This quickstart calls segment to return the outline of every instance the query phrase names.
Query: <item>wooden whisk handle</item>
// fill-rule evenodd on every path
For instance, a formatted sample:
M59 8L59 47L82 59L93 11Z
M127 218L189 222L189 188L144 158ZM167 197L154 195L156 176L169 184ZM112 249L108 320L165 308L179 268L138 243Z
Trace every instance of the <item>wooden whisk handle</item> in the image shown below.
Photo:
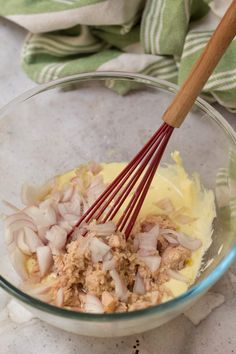
M168 109L167 109L162 118L165 122L174 127L179 127L184 120L202 89L231 42L236 35L236 0L234 0L217 27L203 52L193 67L188 77L179 90Z

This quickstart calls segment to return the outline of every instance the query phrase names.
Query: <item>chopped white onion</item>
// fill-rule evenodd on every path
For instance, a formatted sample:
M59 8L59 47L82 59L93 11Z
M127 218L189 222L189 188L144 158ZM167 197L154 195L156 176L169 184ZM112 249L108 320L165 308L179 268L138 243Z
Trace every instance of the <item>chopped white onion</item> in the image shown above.
M40 295L48 293L51 289L54 283L46 283L39 285L36 286L30 283L25 283L27 284L23 284L22 289L24 291L30 294L31 295Z
M81 216L82 215L81 210L81 205L82 201L80 197L79 192L76 190L75 190L71 199L71 212L78 216Z
M53 262L52 254L51 250L49 246L41 246L43 247L38 247L36 252L37 254L37 258L39 266L41 276L45 276L51 267Z
M92 233L85 235L87 236L83 236L81 235L83 234L79 233L76 239L77 239L78 245L78 249L81 254L82 254L86 251L88 250L91 239L94 237Z
M125 284L122 280L120 276L116 270L112 270L111 269L110 274L114 282L115 286L115 291L116 295L120 300L125 301L127 298L128 294L128 290Z
M174 237L167 234L164 234L163 237L171 244L175 245L179 244L178 240Z
M169 277L179 281L184 282L184 283L189 284L190 282L189 278L188 278L179 272L175 270L169 269L168 268L167 273Z
M29 250L33 253L37 251L35 250L39 247L44 245L43 243L37 235L32 229L25 227L24 228L24 235L25 241L29 248Z
M133 292L140 295L144 295L146 292L145 284L144 283L143 279L138 271L135 278L134 288L133 286Z
M87 294L85 297L85 301L84 306L85 312L92 313L104 313L104 309L102 304L100 300L94 295L90 294Z
M160 266L161 262L161 257L159 256L143 256L145 257L140 257L141 260L147 265L151 272L155 272Z
M139 233L137 236L139 240L139 254L144 256L148 255L152 255L156 253L157 249L157 243L159 232L159 227L160 226L156 225L148 232L143 233Z
M71 214L65 214L64 216L64 220L68 222L72 227L75 226L78 221L79 217L78 219L78 216Z
M5 227L9 227L10 226L14 223L20 221L27 221L33 223L32 219L26 214L25 213L20 211L20 212L15 213L9 216L5 219Z
M192 222L196 221L196 218L191 217L185 214L179 214L175 216L174 219L176 223L184 225L187 224L194 223Z
M63 220L65 221L60 221L58 224L58 226L62 228L63 229L68 233L72 230L72 227L67 221Z
M164 235L168 234L166 235L170 234L176 237L177 237L179 233L177 231L170 229L160 229L160 235Z
M115 260L111 252L109 252L104 256L103 261L103 263L102 267L103 271L107 271L115 269L116 265L116 264Z
M16 243L18 247L23 253L27 255L31 255L32 253L25 239L25 235L24 230L19 230L21 231L17 232L16 241Z
M162 235L168 240L167 236L170 234L171 236L172 234L175 239L176 237L176 241L184 247L188 249L193 251L201 247L202 243L199 239L192 238L183 233L175 231L176 230L166 229L162 229L161 231L161 235ZM173 239L172 241L174 241Z
M55 302L58 307L62 307L63 306L64 298L64 293L62 288L59 288L57 292L57 293L56 297Z
M25 211L33 220L38 227L38 228L43 227L49 227L57 223L57 216L55 211L52 205L43 204L46 202L44 202L39 205L39 207L33 206L30 207L25 209Z
M168 213L170 213L174 211L174 207L171 200L168 198L164 198L160 200L156 203L155 203L159 208Z
M59 203L58 206L59 213L64 217L65 215L70 214L78 216L82 215L81 214L81 201L78 194L74 194L70 202Z
M11 223L8 227L8 228L11 232L20 231L18 230L25 228L23 227L27 227L35 231L36 231L36 227L33 222L30 221L26 219L24 219L19 220L15 220L17 221Z
M61 200L62 202L66 202L70 201L71 197L72 198L74 191L74 187L69 185L65 185L63 189L63 194Z
M109 221L107 222L102 224L98 224L92 223L89 225L88 226L88 230L92 232L95 232L97 236L109 236L113 233L115 232L116 228L115 224L111 221Z
M87 201L89 205L90 207L96 199L104 192L105 186L103 182L103 177L100 175L96 175L98 176L94 177L91 183L87 192Z
M7 246L11 244L14 240L14 233L10 231L10 229L6 227L5 226L4 238L5 236L5 241L7 245Z
M50 230L46 232L46 239L50 242L50 246L53 254L57 254L57 250L58 251L62 250L65 246L67 239L67 232L62 228L57 225L53 225Z
M189 237L183 233L178 233L177 239L178 239L179 244L188 249L194 251L200 248L202 244L201 240Z
M103 257L110 251L110 247L102 241L97 238L98 237L93 237L90 242L89 248L90 248L92 258L92 262L95 263L96 263L103 260Z
M48 240L46 238L46 233L49 229L49 227L39 227L38 230L38 235L41 241L45 244L47 244Z
M10 258L13 266L16 271L20 277L24 280L28 279L28 275L25 264L26 260L26 259L25 255L16 247L17 246L12 244L12 247L10 253Z
M57 191L53 191L50 195L50 198L56 203L58 204L62 198L62 192L58 190L55 190Z

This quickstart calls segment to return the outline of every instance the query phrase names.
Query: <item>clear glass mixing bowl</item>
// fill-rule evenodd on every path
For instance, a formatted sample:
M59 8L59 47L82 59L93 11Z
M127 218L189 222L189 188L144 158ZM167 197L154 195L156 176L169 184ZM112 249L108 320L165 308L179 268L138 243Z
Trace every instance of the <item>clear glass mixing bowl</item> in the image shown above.
M21 186L24 182L43 183L51 177L69 170L88 160L105 161L129 161L161 123L161 116L171 101L176 90L175 86L167 82L140 75L110 72L99 72L73 76L40 86L25 93L0 110L0 200L5 199L16 205L21 207L20 194ZM35 299L19 290L19 280L9 262L4 242L3 221L0 221L0 286L42 320L65 330L80 334L94 336L122 336L141 332L161 325L184 311L189 307L221 277L236 256L236 239L230 209L226 206L221 214L222 208L218 208L216 221L214 227L213 242L204 260L203 271L193 286L181 296L169 302L143 310L128 313L102 314L86 314L58 308ZM229 151L235 151L236 141L234 132L220 114L200 98L181 128L175 130L161 162L169 162L171 151L176 150L180 151L187 169L190 173L197 170L203 183L207 188L215 189L216 175L220 167L227 167ZM122 96L107 88L104 84L121 92L134 88L129 94ZM4 205L1 204L0 213L5 213ZM217 200L218 207L222 202Z

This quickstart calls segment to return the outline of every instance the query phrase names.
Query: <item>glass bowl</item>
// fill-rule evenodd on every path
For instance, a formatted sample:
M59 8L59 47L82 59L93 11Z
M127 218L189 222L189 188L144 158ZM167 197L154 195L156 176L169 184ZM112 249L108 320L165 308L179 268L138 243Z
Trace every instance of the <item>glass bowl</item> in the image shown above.
M178 87L167 82L142 75L114 72L98 72L78 75L62 79L40 86L25 93L0 110L0 199L8 201L21 208L20 193L23 182L42 184L51 177L72 169L82 163L91 160L100 162L127 161L131 159L161 123L161 116L171 101ZM230 211L229 203L222 193L220 197L216 198L217 216L214 226L213 242L205 257L201 273L194 285L184 294L170 301L154 307L128 313L98 314L79 313L46 304L22 292L18 286L19 280L9 261L4 242L3 221L0 221L0 286L29 310L44 321L67 331L84 335L105 337L130 335L148 330L163 324L186 310L216 282L228 268L236 255L236 241L233 218ZM179 150L183 158L186 169L191 173L197 170L205 187L215 189L216 176L220 168L227 168L229 153L235 152L236 142L235 133L221 115L202 99L198 100L181 128L175 130L161 162L170 162L170 151ZM0 213L6 213L5 206L1 204ZM224 188L225 194L229 193L229 185ZM220 198L226 200L223 208ZM116 93L122 93L129 92L125 96Z

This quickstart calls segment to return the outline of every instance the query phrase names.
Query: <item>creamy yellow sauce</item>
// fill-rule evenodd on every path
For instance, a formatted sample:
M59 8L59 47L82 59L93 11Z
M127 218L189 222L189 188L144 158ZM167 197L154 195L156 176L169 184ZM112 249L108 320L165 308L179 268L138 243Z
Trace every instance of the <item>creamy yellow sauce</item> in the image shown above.
M199 271L204 253L208 248L212 241L212 223L216 214L215 210L214 195L211 190L206 190L201 186L199 176L196 174L189 176L185 170L179 152L175 152L171 155L175 163L164 167L159 167L158 171L155 176L140 213L139 217L143 219L146 215L153 214L164 214L166 213L155 204L163 198L170 198L176 211L169 215L177 225L179 230L194 238L202 240L202 247L192 253L192 258L188 265L180 272L184 275L189 278L191 285L195 280ZM110 183L124 167L126 163L103 163L101 172L105 183ZM175 297L181 294L187 290L188 284L173 279L165 284L171 291ZM175 219L175 212L181 210L183 214L187 215L195 220L189 224L181 225ZM61 186L69 181L75 174L75 170L58 177L59 186ZM168 300L167 296L164 301Z

